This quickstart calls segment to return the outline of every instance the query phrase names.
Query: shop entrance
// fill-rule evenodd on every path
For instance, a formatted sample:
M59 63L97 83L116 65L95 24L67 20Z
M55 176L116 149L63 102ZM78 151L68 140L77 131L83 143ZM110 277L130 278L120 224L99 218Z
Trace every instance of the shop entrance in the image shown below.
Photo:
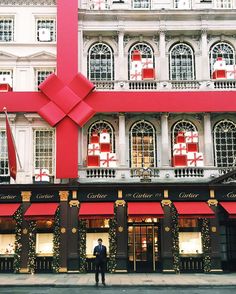
M129 270L136 272L156 272L159 268L159 241L158 226L155 224L138 224L132 223L134 224L129 224L128 231L128 256Z

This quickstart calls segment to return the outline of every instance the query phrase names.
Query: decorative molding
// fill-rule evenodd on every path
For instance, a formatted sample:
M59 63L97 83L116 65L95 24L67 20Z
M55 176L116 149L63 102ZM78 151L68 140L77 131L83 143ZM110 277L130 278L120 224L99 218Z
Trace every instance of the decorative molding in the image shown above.
M211 199L207 201L209 206L217 206L218 204L218 200L214 199Z
M77 231L77 229L76 228L72 228L72 230L71 230L74 235Z
M67 267L63 267L59 268L59 273L66 273L67 271Z
M1 0L0 5L1 6L56 6L56 0Z
M80 202L77 200L72 200L69 202L69 206L72 207L79 207Z
M62 227L60 231L62 234L66 233L66 228L64 227Z
M118 232L122 233L124 230L125 229L121 226L118 227Z
M69 193L69 191L59 191L60 201L68 201Z
M124 200L116 200L115 205L117 206L115 207L121 206L125 207L126 203Z
M168 190L164 190L164 198L168 198L169 194L168 196Z
M212 226L211 229L212 232L215 233L216 233L217 229L215 226Z
M215 198L215 192L212 188L210 191L210 198Z
M27 268L20 268L19 273L24 273L22 274L29 273L29 269Z
M122 199L123 198L123 194L122 190L118 190L118 199Z
M23 191L21 192L22 202L30 202L31 195L31 191Z
M162 200L161 203L163 207L166 206L172 207L171 206L172 201L170 200Z
M77 199L77 191L75 190L73 191L72 192L72 199Z

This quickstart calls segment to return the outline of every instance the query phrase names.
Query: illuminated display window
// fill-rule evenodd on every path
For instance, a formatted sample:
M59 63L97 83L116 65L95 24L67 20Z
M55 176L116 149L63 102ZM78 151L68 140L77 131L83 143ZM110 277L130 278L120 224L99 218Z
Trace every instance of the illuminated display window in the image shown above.
M0 234L0 254L14 254L15 250L15 245L14 247L15 239L15 234Z
M86 220L86 227L89 228L109 228L109 219L93 219L89 220Z
M36 236L36 254L41 255L52 255L53 253L53 233L37 233Z
M107 253L109 253L109 236L108 232L103 232L99 233L95 232L93 233L87 233L86 236L86 256L89 258L94 257L93 254L94 247L99 244L98 243L97 241L100 237L103 241L103 245L105 245L107 249Z
M179 253L182 254L202 254L202 243L201 232L179 232Z

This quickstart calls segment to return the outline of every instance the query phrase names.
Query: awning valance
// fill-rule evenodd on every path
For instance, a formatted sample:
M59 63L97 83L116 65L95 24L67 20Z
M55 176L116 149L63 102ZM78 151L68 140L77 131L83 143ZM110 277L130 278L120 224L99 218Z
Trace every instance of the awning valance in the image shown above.
M236 202L220 202L220 205L225 209L229 216L229 218L236 218Z
M6 203L8 204L3 203L5 204L0 204L0 218L7 218L12 217L17 210L20 206L20 204L18 203Z
M144 217L149 218L147 217L163 218L164 214L163 210L160 203L158 202L129 202L128 205L128 216L133 217Z
M32 219L36 220L41 219L46 219L53 218L55 214L57 208L59 204L57 203L33 203L26 211L24 215L25 218L28 219Z
M114 216L114 202L98 203L92 202L94 203L81 203L80 205L79 214L79 218L82 219L96 219L113 218Z
M175 206L180 218L213 218L215 217L214 213L208 205L207 203L203 202L174 202L174 206Z

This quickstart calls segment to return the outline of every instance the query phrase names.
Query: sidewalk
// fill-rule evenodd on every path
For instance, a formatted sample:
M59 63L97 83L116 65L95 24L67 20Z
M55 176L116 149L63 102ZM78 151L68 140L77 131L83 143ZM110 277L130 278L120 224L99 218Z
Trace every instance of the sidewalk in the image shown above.
M155 273L151 274L106 274L106 282L107 286L145 286L143 287L152 286L156 286L160 287L165 286L170 286L181 287L194 286L198 287L205 286L236 286L236 273L222 274L164 274ZM0 287L9 286L13 287L18 286L37 286L60 287L94 286L94 274L36 274L32 275L28 274L0 274Z

